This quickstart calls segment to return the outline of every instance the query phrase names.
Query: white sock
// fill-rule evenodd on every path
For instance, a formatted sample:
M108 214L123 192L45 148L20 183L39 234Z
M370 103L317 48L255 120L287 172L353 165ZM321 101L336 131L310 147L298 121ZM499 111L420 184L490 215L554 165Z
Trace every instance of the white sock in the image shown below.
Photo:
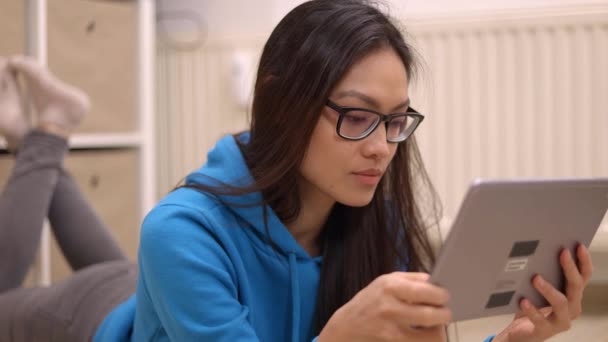
M0 57L0 134L4 136L7 142L9 150L15 150L21 142L22 138L29 130L29 125L25 117L23 109L23 103L15 76L12 70L9 68L5 59Z
M35 59L24 56L16 56L9 59L9 65L21 73L25 78L28 88L29 94L38 112L38 124L51 124L68 131L71 131L78 126L90 108L90 102L88 96L79 89L63 82L50 73L48 69L39 64Z

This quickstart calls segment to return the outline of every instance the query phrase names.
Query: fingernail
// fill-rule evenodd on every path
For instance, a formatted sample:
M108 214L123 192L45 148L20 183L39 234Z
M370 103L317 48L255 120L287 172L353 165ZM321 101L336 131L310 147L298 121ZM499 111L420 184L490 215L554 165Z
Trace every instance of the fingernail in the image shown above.
M537 277L536 281L538 286L540 287L544 287L546 284L545 280L540 276L537 276Z

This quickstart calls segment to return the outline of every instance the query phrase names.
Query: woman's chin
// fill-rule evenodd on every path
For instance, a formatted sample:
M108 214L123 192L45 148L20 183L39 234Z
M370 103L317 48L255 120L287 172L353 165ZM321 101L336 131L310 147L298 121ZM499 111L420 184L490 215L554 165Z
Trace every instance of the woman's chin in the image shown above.
M366 206L372 201L374 193L373 192L369 194L353 194L349 196L346 196L336 201L344 205L352 207L362 207Z

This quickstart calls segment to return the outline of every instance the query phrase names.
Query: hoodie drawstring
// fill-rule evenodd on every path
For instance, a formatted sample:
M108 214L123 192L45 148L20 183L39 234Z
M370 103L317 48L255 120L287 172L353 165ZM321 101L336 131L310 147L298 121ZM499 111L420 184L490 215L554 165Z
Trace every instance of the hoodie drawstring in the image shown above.
M291 283L292 310L292 336L291 341L295 342L299 341L300 315L300 292L299 285L298 272L295 253L291 252L289 254L289 263Z

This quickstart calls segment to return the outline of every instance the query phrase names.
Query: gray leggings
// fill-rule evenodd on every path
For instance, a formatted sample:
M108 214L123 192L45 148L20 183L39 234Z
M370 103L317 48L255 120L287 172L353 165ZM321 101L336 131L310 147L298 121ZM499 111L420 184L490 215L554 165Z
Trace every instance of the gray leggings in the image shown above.
M64 156L68 148L67 141L56 136L37 131L33 131L25 137L17 155L15 166L0 197L0 341L88 341L92 339L98 326L110 311L134 293L137 276L137 267L126 258L116 242L80 192L72 178L62 167ZM53 233L68 262L75 272L69 279L49 287L24 288L20 287L36 255L39 245L42 226L46 216L50 221Z

